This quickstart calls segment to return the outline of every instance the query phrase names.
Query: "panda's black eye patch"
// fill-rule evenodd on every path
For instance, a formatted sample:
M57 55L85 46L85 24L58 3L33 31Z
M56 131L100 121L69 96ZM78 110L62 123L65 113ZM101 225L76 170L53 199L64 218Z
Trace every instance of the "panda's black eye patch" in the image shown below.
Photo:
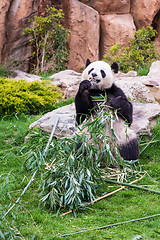
M102 77L105 78L106 76L106 72L105 74L104 70L100 70Z
M88 71L88 75L95 69L93 68Z

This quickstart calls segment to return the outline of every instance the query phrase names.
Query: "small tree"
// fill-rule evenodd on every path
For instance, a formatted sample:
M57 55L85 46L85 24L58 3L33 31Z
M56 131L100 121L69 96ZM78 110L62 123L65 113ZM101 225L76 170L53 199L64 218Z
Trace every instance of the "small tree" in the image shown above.
M150 26L145 27L147 28L144 27L135 32L134 40L133 38L128 44L124 50L121 50L119 44L112 46L104 58L104 60L109 62L111 63L115 61L119 63L120 65L120 70L123 72L127 72L131 70L137 70L140 68L144 68L146 67L159 57L157 51L156 53L155 46L153 40L156 35L156 31Z
M53 63L53 68L58 71L66 68L67 60L68 62L69 51L67 48L67 36L69 35L69 31L66 30L63 26L61 22L64 17L64 15L61 9L59 10L55 9L54 7L50 7L50 8L46 10L46 15L44 16L35 16L34 19L29 20L33 23L31 28L27 28L24 30L24 34L28 34L32 36L31 37L30 41L33 47L33 52L32 54L34 58L35 56L36 64L35 69L37 73L45 71L47 67L46 66L49 62Z

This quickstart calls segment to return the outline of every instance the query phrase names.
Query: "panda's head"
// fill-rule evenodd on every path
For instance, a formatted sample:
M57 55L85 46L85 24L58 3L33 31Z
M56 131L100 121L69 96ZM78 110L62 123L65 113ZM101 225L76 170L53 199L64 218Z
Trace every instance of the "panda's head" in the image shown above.
M82 80L87 80L91 81L91 88L94 89L98 89L102 90L111 88L112 85L114 80L114 73L118 73L118 70L119 68L117 63L113 63L111 66L105 62L103 61L96 61L91 63L89 59L87 59L86 63L86 67L82 74Z

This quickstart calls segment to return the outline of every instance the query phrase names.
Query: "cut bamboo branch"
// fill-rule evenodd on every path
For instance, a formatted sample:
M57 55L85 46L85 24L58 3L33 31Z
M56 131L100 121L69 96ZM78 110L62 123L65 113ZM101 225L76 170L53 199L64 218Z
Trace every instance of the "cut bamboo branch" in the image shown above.
M118 189L104 195L92 201L94 202L94 203L101 200L114 194L124 189L125 187L126 189L126 186L122 186L122 187ZM138 179L135 180L130 183L131 184L135 183L141 180L146 174L143 175L143 176ZM68 212L61 214L61 218L62 217L70 213L72 213L72 210L69 210ZM86 206L90 205L93 203L91 202L90 202L85 205Z
M118 192L124 189L126 186L122 186L122 187L112 192L106 194L98 198L93 201L94 203L103 199L111 195L113 195L113 194ZM130 183L131 184L135 183L142 179L145 175L145 174L140 178L135 180ZM88 203L91 204L91 203L92 202Z

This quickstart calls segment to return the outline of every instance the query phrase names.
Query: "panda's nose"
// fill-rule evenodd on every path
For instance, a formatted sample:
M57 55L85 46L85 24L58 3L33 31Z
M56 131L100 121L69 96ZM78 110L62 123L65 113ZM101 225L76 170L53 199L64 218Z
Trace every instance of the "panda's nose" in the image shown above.
M92 73L92 77L96 77L98 75L96 73Z

